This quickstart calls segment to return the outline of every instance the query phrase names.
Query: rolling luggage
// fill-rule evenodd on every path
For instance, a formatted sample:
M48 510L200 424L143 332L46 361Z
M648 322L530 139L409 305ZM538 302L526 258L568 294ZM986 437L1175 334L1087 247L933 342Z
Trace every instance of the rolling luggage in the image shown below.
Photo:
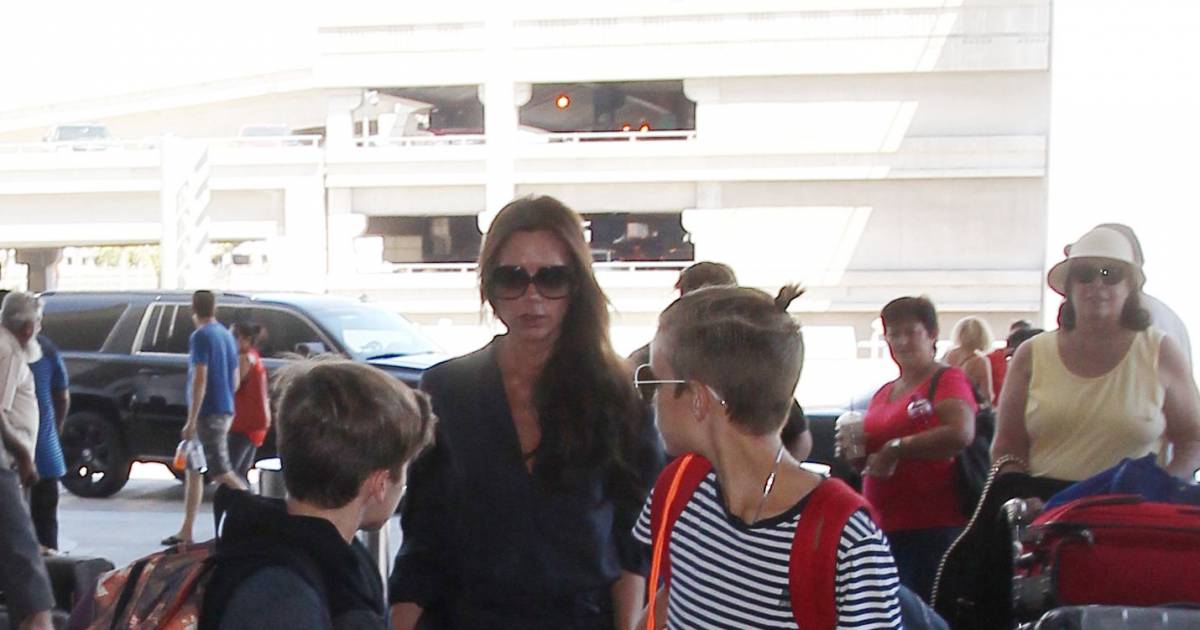
M1128 628L1142 630L1194 630L1200 627L1200 610L1183 608L1105 606L1091 605L1066 607L1051 610L1036 621L1020 626L1019 630L1115 630Z
M1150 502L1137 495L1102 495L1077 499L1040 513L1039 506L1018 498L1005 504L1005 514L1016 542L1014 546L1013 601L1018 619L1034 619L1052 609L1071 606L1098 605L1145 608L1171 606L1200 606L1200 508L1190 505Z
M91 593L101 574L114 569L113 562L103 558L62 555L44 558L54 594L57 608L66 611L72 610L77 602Z

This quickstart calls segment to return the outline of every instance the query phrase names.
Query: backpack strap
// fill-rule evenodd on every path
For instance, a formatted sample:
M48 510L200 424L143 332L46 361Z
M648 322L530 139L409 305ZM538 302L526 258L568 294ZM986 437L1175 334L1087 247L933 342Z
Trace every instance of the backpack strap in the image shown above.
M656 629L654 613L660 577L664 583L669 583L670 571L668 549L671 530L699 485L712 469L711 462L696 454L688 453L671 462L663 471L656 482L651 501L651 525L653 545L650 574L648 583L647 630Z
M812 491L800 517L793 540L789 563L789 589L793 613L800 628L807 630L823 630L835 628L837 621L835 597L837 552L843 529L852 515L862 509L871 510L866 500L839 479L831 478L823 481Z
M938 368L932 376L927 391L926 397L931 405L935 405L935 398L937 387L942 376L949 368L946 365Z

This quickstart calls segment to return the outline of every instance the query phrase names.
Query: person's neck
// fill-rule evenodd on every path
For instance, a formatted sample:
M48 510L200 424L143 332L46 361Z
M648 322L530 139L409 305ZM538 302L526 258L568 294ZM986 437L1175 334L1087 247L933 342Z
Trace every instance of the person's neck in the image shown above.
M196 321L198 329L212 323L215 321L215 317L203 318L198 317Z
M552 354L557 340L533 341L519 339L509 334L500 336L498 346L499 362L506 372L510 373L531 375L540 373Z
M899 383L902 389L908 388L916 385L920 383L930 376L935 370L938 364L936 360L931 359L929 362L914 366L900 366L900 376Z
M783 445L779 432L774 432L764 436L728 435L714 441L708 458L716 471L726 502L726 508L747 523L775 514L780 503L791 505L800 497L790 498L788 490L795 484L781 483L783 477L792 475L798 471L798 464ZM768 496L768 501L764 504L764 486L773 471L775 475L773 487ZM776 465L776 458L780 456L782 448L782 456Z
M1119 334L1124 330L1118 321L1107 318L1091 318L1084 316L1077 316L1076 325L1073 331L1070 331L1078 342L1088 342L1107 343L1110 338Z
M333 524L347 544L352 541L360 526L362 515L362 511L354 501L341 508L331 509L322 508L309 503L289 498L286 503L288 514L295 516L305 516L327 520Z

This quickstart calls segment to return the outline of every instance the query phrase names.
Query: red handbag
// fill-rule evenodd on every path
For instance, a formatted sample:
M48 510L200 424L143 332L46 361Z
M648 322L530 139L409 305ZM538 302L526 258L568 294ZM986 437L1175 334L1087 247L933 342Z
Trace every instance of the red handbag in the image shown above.
M1034 615L1056 607L1089 604L1137 606L1200 605L1200 510L1197 506L1151 502L1135 495L1101 495L1079 499L1047 510L1028 521L1031 510L1019 499L1005 507L1020 544L1014 567L1013 595L1018 614Z

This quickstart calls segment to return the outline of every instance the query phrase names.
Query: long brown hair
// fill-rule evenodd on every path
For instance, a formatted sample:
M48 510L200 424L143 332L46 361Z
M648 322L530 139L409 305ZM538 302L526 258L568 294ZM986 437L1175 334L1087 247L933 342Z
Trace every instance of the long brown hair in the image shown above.
M621 361L612 348L609 338L608 300L593 274L590 250L582 232L582 218L561 202L546 195L516 199L499 211L485 238L479 259L480 299L492 305L489 285L492 272L498 267L500 251L514 233L545 230L564 244L572 274L570 300L557 343L534 387L534 400L543 434L534 452L534 476L549 487L565 487L583 481L591 471L604 470L618 500L640 503L646 490L635 472L635 463L643 455L637 452L640 417L644 412Z

